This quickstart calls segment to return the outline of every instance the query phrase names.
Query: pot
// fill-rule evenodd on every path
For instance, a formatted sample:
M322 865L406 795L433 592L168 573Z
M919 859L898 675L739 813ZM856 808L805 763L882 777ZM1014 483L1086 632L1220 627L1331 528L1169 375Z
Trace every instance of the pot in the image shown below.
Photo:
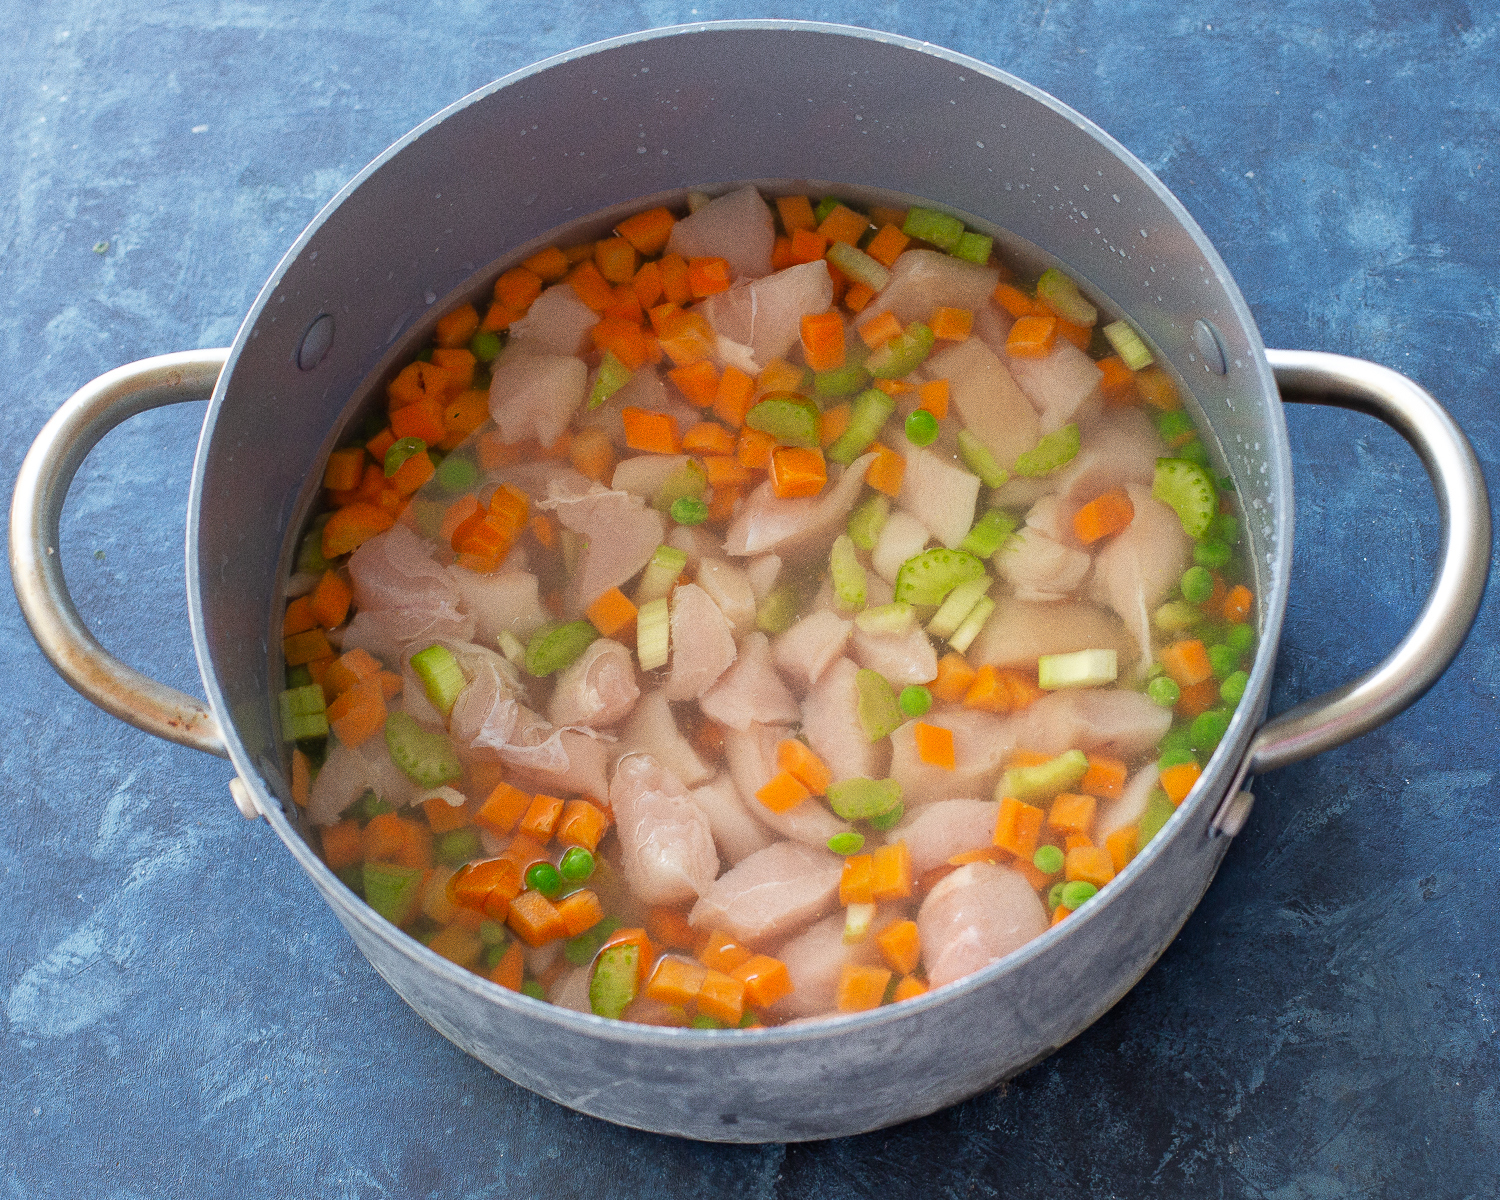
M337 195L292 246L262 291L230 349L161 356L114 370L76 392L40 433L18 477L11 519L11 573L36 639L65 679L95 703L147 732L233 760L232 795L243 813L265 817L378 972L438 1031L509 1078L562 1104L627 1126L715 1141L790 1141L855 1134L935 1111L1021 1071L1077 1035L1137 982L1187 919L1251 808L1245 779L1355 738L1410 704L1443 672L1472 624L1486 577L1491 530L1485 486L1466 438L1426 391L1387 368L1330 355L1266 351L1242 297L1214 249L1180 203L1122 145L1050 96L981 62L903 38L818 24L757 20L693 25L624 37L552 58L463 98L395 144ZM275 716L281 583L328 454L369 388L443 312L568 219L682 198L684 189L745 180L816 192L830 179L842 194L900 192L1011 232L1013 243L1109 295L1192 389L1195 414L1242 497L1262 637L1244 699L1194 795L1097 901L999 963L914 1001L804 1026L703 1032L621 1024L537 1002L454 966L386 922L336 880L299 831ZM1278 388L1290 399L1355 407L1390 423L1417 449L1437 490L1444 528L1436 582L1416 625L1384 662L1347 686L1265 720L1292 556L1292 472ZM77 466L108 429L143 409L211 394L191 483L187 538L188 609L208 704L151 681L107 655L77 618L55 552L61 507Z

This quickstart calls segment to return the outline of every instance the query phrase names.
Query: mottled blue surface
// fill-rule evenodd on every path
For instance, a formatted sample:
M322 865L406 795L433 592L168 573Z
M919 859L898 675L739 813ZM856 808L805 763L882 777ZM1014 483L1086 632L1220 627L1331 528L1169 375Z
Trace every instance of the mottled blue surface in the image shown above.
M12 814L0 837L0 1189L12 1197L737 1196L1481 1197L1500 1193L1499 819L1495 785L1500 647L1493 599L1454 668L1413 710L1350 746L1258 781L1256 810L1206 899L1159 965L1105 1020L1012 1084L933 1117L867 1137L796 1147L716 1148L632 1133L563 1111L499 1079L433 1034L371 972L265 825L240 819L227 794L228 765L150 739L96 712L51 674L8 595L1 599L4 722L0 772ZM1013 70L1099 121L1156 170L1215 240L1272 345L1342 351L1401 368L1439 395L1471 434L1494 487L1500 340L1500 197L1500 21L1486 4L1177 2L972 4L494 3L92 3L64 0L1 11L0 160L6 479L46 417L74 388L108 367L158 352L226 344L285 246L345 180L407 129L467 91L539 58L601 37L698 18L778 16L844 21L928 39ZM1298 551L1274 708L1339 683L1393 645L1422 602L1436 540L1436 510L1417 459L1386 429L1349 413L1295 409L1289 416L1298 480ZM81 608L106 644L167 683L196 687L182 591L182 523L199 406L145 416L112 435L81 471L64 526L64 559Z

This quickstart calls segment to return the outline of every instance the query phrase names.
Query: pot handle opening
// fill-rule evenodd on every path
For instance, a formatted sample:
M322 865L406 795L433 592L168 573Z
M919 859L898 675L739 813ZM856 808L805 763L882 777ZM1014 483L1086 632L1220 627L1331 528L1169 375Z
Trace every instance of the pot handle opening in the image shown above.
M1491 516L1485 482L1473 449L1458 425L1427 391L1396 371L1363 360L1322 352L1267 350L1267 356L1284 401L1333 405L1376 416L1397 431L1415 450L1433 483L1441 519L1440 564L1423 610L1406 636L1380 664L1348 684L1303 702L1266 722L1250 744L1245 773L1258 774L1292 764L1347 742L1389 720L1421 696L1443 673L1464 641L1478 611L1487 578L1491 545Z
M210 349L151 357L107 372L74 393L47 422L31 446L17 477L10 514L10 563L14 587L24 615L40 647L65 681L100 708L156 737L227 758L228 754L217 719L202 700L161 684L120 661L103 648L80 619L68 590L58 551L60 515L76 471L99 441L118 424L144 411L169 404L204 399L210 395L229 353L227 349Z

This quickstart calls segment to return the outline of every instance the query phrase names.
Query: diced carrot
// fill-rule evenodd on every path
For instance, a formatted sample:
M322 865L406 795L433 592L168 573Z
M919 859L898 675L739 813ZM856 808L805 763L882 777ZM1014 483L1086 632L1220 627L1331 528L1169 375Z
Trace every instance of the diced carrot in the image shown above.
M338 657L329 667L324 682L325 691L337 696L363 679L377 677L381 669L379 663L366 651L361 648L355 648Z
M1078 786L1081 792L1102 799L1118 799L1122 794L1127 775L1126 763L1118 759L1096 755L1088 755L1088 768Z
M1072 849L1067 852L1065 863L1065 878L1068 882L1081 881L1092 883L1097 887L1102 887L1114 878L1115 872L1110 852L1102 847L1089 846Z
M536 794L520 822L518 827L521 832L535 838L543 844L550 840L563 811L564 803L562 798L541 794Z
M508 947L498 963L490 970L488 977L490 981L502 987L515 992L519 992L524 981L524 956L519 942L512 942Z
M667 375L689 402L701 408L707 408L713 404L719 385L719 372L710 359L701 360L668 370Z
M787 770L782 770L755 793L756 799L772 812L780 814L789 811L808 799L811 793L808 788Z
M440 405L456 392L452 376L441 367L429 362L418 361L408 364L387 387L387 395L391 412L395 411L419 400L428 400Z
M716 416L728 426L735 429L743 427L747 413L754 402L755 382L751 376L733 365L729 365L724 368L714 399L713 410Z
M789 234L798 229L811 230L815 228L817 223L810 200L806 195L776 197L774 203L784 231Z
M331 452L325 469L323 486L333 491L345 491L357 487L362 478L366 452L361 447L352 447Z
M951 729L918 721L914 727L915 745L919 760L926 764L950 770L955 768L956 763L953 733Z
M661 947L693 952L701 937L679 910L662 905L649 908L645 920L646 931L654 943Z
M384 813L374 817L363 827L362 840L366 860L388 861L408 868L425 868L431 865L430 851L431 837L428 830L415 822L393 813Z
M628 217L617 224L614 230L642 255L649 256L659 254L665 247L676 222L675 216L666 207L657 207Z
M1039 870L1031 859L1012 858L1008 862L1009 868L1021 874L1032 888L1039 891L1049 887L1053 880L1053 876Z
M872 350L878 348L904 332L901 323L894 313L888 310L859 326L858 332L863 342Z
M1043 810L1011 797L1003 797L1000 801L993 843L1021 859L1030 860L1036 851L1045 814Z
M477 364L476 356L464 345L451 347L439 346L431 351L431 360L433 364L442 368L450 374L459 392L472 388Z
M732 281L729 266L723 257L697 257L688 260L688 277L690 290L695 299L702 299L728 290Z
M306 664L318 659L333 656L333 651L322 628L315 628L283 639L283 656L288 666L297 666Z
M584 305L596 312L601 312L612 303L614 296L610 282L604 277L590 257L579 262L568 273L566 280Z
M829 370L842 366L845 359L845 342L843 318L835 311L803 315L800 322L800 334L805 360L809 368L815 371Z
M933 696L940 700L951 702L961 700L976 679L977 673L960 654L950 650L938 662L936 679L927 685Z
M934 312L930 322L930 327L937 340L962 341L967 339L972 331L974 315L973 310L951 307L939 307Z
M291 758L291 791L294 802L301 808L307 808L310 799L311 767L308 757L301 749L294 747Z
M1073 519L1073 528L1075 535L1082 544L1089 545L1103 538L1117 534L1129 526L1134 516L1134 505L1123 489L1116 488L1102 494L1080 507L1075 513Z
M885 968L863 966L847 963L842 968L836 990L836 1006L839 1012L854 1012L870 1010L881 1004L893 973Z
M891 924L876 935L876 943L882 955L894 971L902 975L910 975L920 962L920 938L916 922L908 919Z
M866 253L888 268L893 266L897 258L907 247L911 239L896 225L887 224L881 227L875 236L865 248Z
M442 413L445 435L437 444L438 448L445 451L455 449L465 441L489 419L488 392L480 389L469 389L452 398L444 405Z
M927 993L928 987L925 983L911 975L906 975L899 980L893 994L893 1002L899 1002L915 998Z
M396 439L415 437L430 445L434 445L443 439L447 431L443 422L444 403L423 398L402 407L391 414L391 432Z
M566 927L556 906L539 892L527 890L522 892L511 900L506 922L515 933L530 946L537 947L567 935Z
M564 845L579 846L593 852L609 827L609 817L601 808L587 800L575 798L567 801L563 808L555 830L556 839Z
M774 392L797 392L801 386L805 373L803 368L795 366L780 358L771 360L755 379L754 395L761 396Z
M771 268L773 272L780 271L797 264L792 255L792 245L790 236L779 234L774 237L771 256Z
M531 266L532 259L527 264L504 272L496 281L493 290L493 299L509 308L524 311L536 300L542 289L545 276ZM566 262L546 264L552 279L561 278L566 272Z
M762 954L756 954L730 971L731 976L743 985L745 1000L759 1008L765 1008L794 991L787 967L781 960Z
M1178 715L1190 718L1195 717L1212 708L1220 702L1220 691L1218 681L1211 677L1199 683L1182 688L1174 710Z
M1202 774L1201 768L1195 761L1172 766L1161 771L1159 782L1161 787L1173 805L1180 805Z
M377 679L366 679L339 695L327 708L327 718L331 729L342 743L351 747L360 745L384 729L387 713L384 695Z
M361 862L364 854L361 826L355 820L344 820L334 825L322 828L321 835L324 858L330 868L337 871Z
M986 862L994 864L1000 864L1011 861L1012 856L1000 848L992 845L987 847L981 847L957 853L951 856L946 860L949 865L956 867L976 862Z
M912 864L909 850L904 840L878 847L872 854L872 872L871 893L875 900L895 899L909 897L912 892Z
M680 443L675 418L668 414L632 407L624 407L621 412L627 447L636 450L674 455L680 451Z
M1202 608L1209 613L1216 611L1222 612L1224 603L1228 594L1228 585L1217 571L1211 571L1212 589L1209 598L1203 602Z
M573 937L587 931L599 923L604 917L603 907L597 894L589 889L580 889L557 901L556 906L566 936Z
M1250 614L1254 599L1252 591L1243 585L1235 585L1228 590L1223 603L1222 610L1224 618L1227 622L1234 623L1244 622Z
M1168 645L1160 651L1159 657L1166 674L1181 687L1187 687L1204 682L1212 675L1212 669L1206 649L1200 639L1186 639Z
M985 664L979 668L963 698L964 706L1004 714L1022 711L1042 695L1041 689L1029 676L1014 668L998 668Z
M773 436L765 432L744 427L740 432L737 443L736 456L739 463L748 469L763 469L769 467L772 455L776 447L776 441Z
M497 784L475 815L476 822L498 834L508 834L530 807L532 796L503 781Z
M436 469L430 457L424 453L416 453L407 458L388 481L388 487L398 495L403 497L412 495L434 476ZM406 411L410 411L418 406L410 406Z
M698 1010L730 1026L737 1026L743 1015L745 986L731 975L709 969L702 983L696 1001Z
M485 331L497 332L504 329L526 316L526 310L513 308L496 300L489 305L481 323L481 329Z
M826 252L828 244L828 239L813 230L796 229L791 232L790 237L789 255L794 266L821 260Z
M842 242L855 246L870 227L869 218L839 203L818 226L818 232L832 242Z
M877 441L868 448L876 453L876 457L867 468L865 474L865 482L889 496L896 497L900 492L906 464L904 457Z
M708 483L715 488L736 488L750 480L750 472L736 458L726 455L707 455L701 460Z
M305 595L296 598L289 602L282 621L282 635L284 639L317 628L320 624L314 611L310 595Z
M843 297L842 302L851 313L859 313L866 307L875 294L874 290L864 283L854 283L847 288Z
M350 552L371 538L390 529L395 522L395 517L377 505L361 502L353 502L332 513L324 527L321 544L323 558L331 560Z
M636 620L638 610L636 605L625 596L618 587L612 587L586 608L585 615L603 637L610 637Z
M754 957L753 951L736 942L732 936L722 930L714 929L709 932L697 954L698 959L709 968L724 973L730 973Z
M1042 316L1023 316L1018 318L1007 337L1006 351L1011 357L1031 359L1046 357L1051 351L1057 335L1057 319L1054 315Z
M948 379L937 379L921 384L919 388L920 407L932 413L939 421L947 416L950 392Z
M1060 903L1053 912L1049 927L1054 927L1062 922L1064 919L1072 914L1073 910L1062 905Z
M1054 800L1048 815L1047 824L1050 829L1064 834L1077 833L1087 836L1092 827L1098 803L1093 796L1071 793L1061 793Z
M664 296L667 301L675 305L682 305L690 302L692 298L688 278L688 269L686 260L676 253L668 253L659 260L658 264Z
M693 426L684 433L682 441L683 452L712 455L730 456L734 454L736 442L735 436L721 424L713 421L703 421Z
M997 304L1013 317L1018 318L1050 312L1045 305L1030 295L1008 283L1000 282L993 291L993 299Z
M647 364L659 360L659 344L637 324L629 320L605 316L590 329L590 336L596 348L602 352L612 353L627 370L634 371Z
M557 247L548 247L523 262L522 267L538 276L541 281L554 282L562 278L566 273L569 263L567 257Z
M1138 831L1136 825L1128 825L1117 829L1105 838L1105 847L1110 856L1115 874L1121 873L1137 853Z
M769 476L774 494L782 499L817 496L827 483L826 463L821 449L779 446L772 452Z
M1118 355L1111 355L1095 363L1103 375L1101 386L1103 397L1107 406L1126 406L1134 404L1138 397L1135 385L1134 373Z
M813 795L824 795L832 780L832 773L819 757L802 741L792 738L779 741L777 748L777 765L779 770L790 774Z
M657 963L646 986L645 993L649 998L668 1005L686 1005L696 1001L708 970L699 962L664 955Z
M440 796L435 796L423 801L422 807L430 828L436 833L444 833L463 828L469 824L468 812L464 805L452 805Z
M1080 350L1087 351L1091 343L1093 334L1092 328L1072 323L1059 316L1057 320L1057 336L1064 338Z
M464 924L455 922L446 925L427 942L428 949L466 969L473 968L483 950L483 944L475 931Z
M661 301L663 294L663 289L659 265L654 261L647 261L638 268L630 284L638 304L644 310L650 309Z
M820 444L826 448L839 438L847 429L852 413L852 404L847 401L827 409L818 416L818 436Z
M472 863L460 868L449 880L447 887L448 898L456 905L483 913L497 921L505 920L510 903L522 890L522 868L511 860L498 858Z
M1159 367L1151 366L1135 373L1135 383L1143 401L1152 407L1162 411L1174 411L1180 408L1180 400L1175 386L1170 377Z
M601 239L594 244L593 261L603 278L613 284L625 284L630 282L636 272L638 260L636 247L628 240L623 237Z
M723 484L715 486L710 498L707 512L706 521L711 524L719 524L731 518L742 493L738 486Z
M839 886L840 904L872 903L874 881L873 856L869 853L852 855L844 859Z

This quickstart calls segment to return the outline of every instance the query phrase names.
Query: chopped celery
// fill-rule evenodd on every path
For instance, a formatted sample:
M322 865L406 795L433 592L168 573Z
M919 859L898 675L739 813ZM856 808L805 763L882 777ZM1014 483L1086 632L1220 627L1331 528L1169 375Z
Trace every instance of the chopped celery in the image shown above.
M855 508L848 521L847 532L856 547L867 552L874 550L881 530L890 512L890 500L883 494L877 492L870 495Z
M981 575L975 578L967 580L953 588L926 626L927 632L937 637L946 639L956 631L975 606L985 595L991 582L987 575Z
M902 788L898 781L889 778L877 780L861 777L855 777L830 784L827 790L827 797L834 813L845 820L869 820L890 812L901 804Z
M435 788L460 779L463 769L452 743L444 733L424 729L408 712L395 712L388 715L385 726L385 740L393 761L412 781L425 788Z
M1139 335L1128 321L1121 320L1105 325L1102 332L1107 340L1129 369L1136 372L1154 363L1154 358Z
M372 790L367 790L340 814L341 819L357 820L362 824L374 817L396 811L396 806L390 802L382 799Z
M1019 456L1014 465L1016 475L1033 478L1046 475L1071 461L1078 452L1080 444L1079 426L1075 423L1070 423L1042 437L1035 448Z
M586 966L591 962L607 938L621 926L621 919L615 916L607 916L590 929L567 940L563 948L565 960L572 966Z
M439 644L434 644L412 656L410 660L411 666L423 684L427 697L438 711L445 716L449 714L456 699L468 682L456 658L448 648Z
M889 283L890 273L885 266L865 252L848 243L836 242L829 246L826 255L827 260L855 282L863 284L877 293Z
M576 531L565 527L558 532L558 537L565 574L570 577L576 574L583 550L587 548L587 539Z
M1064 319L1075 325L1091 327L1098 321L1098 312L1095 306L1082 296L1075 281L1056 268L1050 268L1043 272L1036 285L1036 296Z
M572 664L599 635L597 628L589 621L580 620L572 622L547 624L538 629L527 644L525 670L532 676L545 677Z
M957 441L959 455L965 466L987 486L994 488L1002 486L1009 478L1009 472L997 462L993 455L974 434L965 429L958 432Z
M939 547L919 553L903 562L898 572L895 587L895 600L918 605L938 605L957 585L984 575L985 571L981 560L968 552Z
M1179 633L1191 628L1202 620L1202 614L1196 606L1184 600L1174 600L1162 604L1156 611L1153 618L1156 628L1162 632L1170 634Z
M885 832L895 827L901 820L904 814L904 805L899 802L887 811L868 818L867 823L873 829L880 832Z
M1185 532L1192 538L1200 538L1208 531L1217 513L1217 496L1212 479L1202 466L1182 458L1158 458L1156 464L1152 493L1154 498L1170 506L1177 514Z
M1201 439L1195 438L1180 448L1178 457L1191 462L1201 467L1206 471L1210 464L1209 451Z
M478 482L480 474L477 465L469 455L456 453L447 455L437 470L436 477L439 486L450 493L460 493L470 491Z
M722 1023L709 1015L702 1013L695 1013L689 1023L689 1027L695 1029L722 1029L726 1027Z
M441 834L434 842L434 856L438 861L451 865L459 865L479 856L482 848L477 830L471 825Z
M837 197L827 196L822 198L814 208L814 219L820 225L841 203Z
M648 671L664 666L669 659L670 619L667 597L660 597L640 606L637 616L637 655L641 669Z
M903 723L903 719L894 690L886 679L875 670L861 669L856 673L857 715L864 733L872 743L886 737Z
M363 891L367 903L392 924L402 925L414 915L420 895L424 871L419 868L402 867L386 862L373 861L363 864Z
M708 518L708 505L701 499L683 496L673 502L669 511L673 521L680 525L695 525L703 523Z
M897 636L904 634L912 628L915 618L915 611L912 605L904 602L892 602L887 604L865 609L857 614L854 619L856 624L863 632L875 635L883 634Z
M988 263L993 244L993 238L973 232L966 231L950 252L953 256L982 266Z
M863 941L868 934L876 912L875 903L853 903L846 907L846 921L842 937L843 945L853 945Z
M782 584L773 588L757 606L756 625L763 632L774 635L785 631L794 623L799 603L797 594L790 585Z
M858 560L853 542L847 534L841 534L834 540L830 558L830 567L834 591L841 607L848 609L862 609L866 603L867 586L866 571Z
M834 853L843 856L853 855L859 852L863 847L865 840L864 836L856 832L849 831L836 834L830 837L827 842L828 849Z
M387 451L384 460L384 473L387 478L394 476L400 468L408 459L426 452L427 446L423 440L415 437L406 437L394 442Z
M688 559L686 552L664 544L658 546L642 575L636 593L635 602L639 605L667 596L687 565Z
M874 377L880 379L898 379L907 375L927 358L935 343L935 336L929 326L920 322L911 322L903 332L885 343L866 360L865 369Z
M311 524L299 547L296 565L296 572L321 575L330 565L323 555L321 550L323 530L331 514L325 512L315 519Z
M999 509L990 509L975 524L958 548L983 559L988 559L1007 541L1019 524L1015 517Z
M860 393L854 401L848 425L843 434L826 449L826 456L830 461L847 466L865 450L879 435L883 426L895 410L895 399L879 389L870 388Z
M982 598L971 610L957 630L947 640L950 648L961 654L966 652L993 612L996 606L994 600L987 596Z
M959 245L965 231L962 221L951 215L919 207L911 207L901 230L909 237L925 241L944 250L952 250Z
M1050 799L1081 781L1088 768L1088 759L1082 750L1073 749L1044 763L1030 767L1016 767L1005 770L995 789L996 800L1008 797L1027 802Z
M286 675L287 689L295 689L307 686L313 682L310 672L305 664L287 669Z
M1190 417L1180 409L1155 414L1154 420L1159 436L1167 446L1174 448L1184 445L1196 437L1196 429Z
M326 714L324 694L320 685L313 683L305 686L283 690L280 695L280 708L283 736L288 740L296 741L327 736L329 729Z
M610 351L606 351L600 363L597 376L587 401L587 408L592 409L597 408L629 382L632 372Z
M1139 820L1137 844L1140 848L1144 848L1169 820L1175 810L1164 790L1160 788L1154 788L1148 796L1145 811Z
M853 361L851 355L851 360L845 362L842 366L824 371L817 372L813 379L813 389L816 395L831 398L855 395L865 387L869 379L868 372L864 369L862 361Z
M636 998L639 978L641 947L635 943L623 943L611 947L601 953L594 970L589 989L590 1009L597 1015L619 1020L630 1003Z
M520 990L522 994L539 1001L547 1001L547 991L544 985L538 980L534 978L528 978L523 980Z
M665 513L670 512L674 503L681 498L701 499L708 489L706 470L696 458L689 457L659 485L650 504L655 510Z
M501 631L497 636L497 644L504 657L514 665L523 666L525 657L525 646L511 630L507 629Z
M360 898L364 897L364 863L355 863L336 872L340 881Z
M819 447L818 428L818 408L812 400L798 396L783 394L762 401L753 406L746 415L745 423L748 427L770 435L783 445L811 448Z
M1038 686L1045 690L1102 686L1118 679L1118 651L1112 649L1094 649L1040 656L1038 660Z

